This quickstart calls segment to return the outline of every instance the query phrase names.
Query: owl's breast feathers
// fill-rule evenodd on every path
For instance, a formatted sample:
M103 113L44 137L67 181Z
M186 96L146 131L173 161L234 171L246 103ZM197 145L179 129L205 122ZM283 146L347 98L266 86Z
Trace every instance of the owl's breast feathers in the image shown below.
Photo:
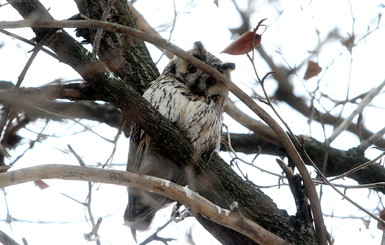
M214 99L208 97L195 95L182 83L171 77L164 77L153 82L149 88L143 95L146 100L151 104L164 116L174 123L180 131L186 135L199 155L205 158L210 157L213 152L219 149L221 137L223 119L222 114L223 108L219 108Z

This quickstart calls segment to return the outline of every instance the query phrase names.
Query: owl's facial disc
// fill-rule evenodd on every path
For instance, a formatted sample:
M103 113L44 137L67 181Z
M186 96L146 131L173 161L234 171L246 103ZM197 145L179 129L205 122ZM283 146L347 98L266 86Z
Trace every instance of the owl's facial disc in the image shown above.
M193 94L200 96L205 96L205 90L207 86L206 85L204 79L205 81L205 74L197 70L195 73L191 73L187 74L186 79L185 79L187 87L190 89Z
M207 96L207 89L215 85L215 79L210 76L209 75L204 73L193 65L189 64L186 69L186 73L183 80L192 93L199 96Z

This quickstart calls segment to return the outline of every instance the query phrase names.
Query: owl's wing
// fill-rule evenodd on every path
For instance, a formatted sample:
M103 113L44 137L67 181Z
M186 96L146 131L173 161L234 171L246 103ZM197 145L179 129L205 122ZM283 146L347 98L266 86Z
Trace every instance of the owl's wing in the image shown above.
M187 104L186 98L180 93L188 90L180 84L180 82L172 78L167 78L163 79L159 79L152 82L150 86L142 96L163 115L173 123L176 123L179 119L181 110L183 111ZM151 145L151 140L138 125L133 125L131 129L130 148L128 159L127 170L137 172L140 166L140 163L143 162L143 156L146 150Z
M127 170L142 174L154 176L173 181L173 182L184 185L185 181L183 171L159 148L154 140L137 126L133 126L131 134L129 155L128 159ZM162 196L137 189L132 188L128 188L129 198L129 202L124 215L125 222L129 225L134 236L137 230L143 230L148 228L156 212L168 203L173 201ZM179 85L176 81L172 80L158 80L152 83L149 89L144 93L143 97L147 100L162 114L175 124L179 118L179 114L183 101L182 95L177 90Z
M151 176L155 176L164 179L169 180L182 185L185 185L184 173L161 149L157 147L156 142L149 136L142 131L140 140L136 144L133 142L134 147L130 149L129 158L127 169L134 172ZM173 202L173 201L163 196L138 189L132 188L128 188L128 204L124 214L124 219L127 225L130 226L133 235L135 238L136 230L144 230L148 229L154 217L156 212L162 208L167 204Z
M185 110L189 101L184 94L192 93L186 88L186 86L174 78L170 77L166 77L166 78L154 81L149 88L144 92L143 97L151 104L164 116L173 123L175 123L179 120L180 112Z
M181 172L171 160L161 152L159 148L156 147L156 143L142 130L141 130L136 125L131 134L129 155L128 159L127 170L141 174L159 177L166 179L171 179L176 176ZM171 202L171 200L159 195L148 192L142 190L128 187L128 204L125 211L124 216L125 223L130 226L134 239L136 234L136 230L146 230L150 225L154 217L155 213L165 205Z
M218 110L218 108L213 100L207 100L203 98L198 98L200 99L190 101L190 102L186 108L181 114L181 119L179 123L179 127L181 131L185 132L186 135L190 140L194 148L198 153L204 161L209 159L214 151L219 150L222 132L222 127L223 119L222 115Z

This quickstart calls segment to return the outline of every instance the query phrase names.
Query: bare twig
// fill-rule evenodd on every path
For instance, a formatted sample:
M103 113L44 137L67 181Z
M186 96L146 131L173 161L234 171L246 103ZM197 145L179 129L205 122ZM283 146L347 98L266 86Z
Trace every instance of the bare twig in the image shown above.
M173 222L172 218L171 220L170 218L166 223L161 226L157 228L155 232L142 242L138 245L145 245L153 241L159 241L166 242L176 240L172 238L162 238L158 236L158 233L168 226L169 224ZM164 243L166 244L168 243Z
M333 183L334 186L336 187L340 187L346 189L362 189L373 188L371 189L378 188L384 188L385 186L385 182L374 182L376 183L363 184L353 185L349 185ZM329 185L328 184L322 181L316 180L315 179L315 184L325 185Z
M98 56L98 52L100 44L101 38L102 38L103 30L101 29L97 29L97 30L92 47L92 52L93 58L96 58ZM102 21L106 21L110 13L112 7L115 1L116 0L108 0L107 5L100 20Z
M310 162L316 170L321 179L322 180L331 187L331 188L345 199L358 208L376 220L380 223L384 225L385 225L385 221L383 220L379 217L370 212L362 206L350 198L342 192L333 184L329 181L323 173L317 167L304 149L299 149L302 151L302 155L304 156L306 161Z
M84 234L84 236L87 241L96 241L98 245L99 244L100 244L98 232L100 225L103 219L104 218L100 217L97 222L92 229L93 230L89 233Z
M35 58L42 47L44 42L44 40L40 42L39 42L37 46L35 46L32 53L27 62L23 68L14 87L12 88L11 93L15 93L20 86L24 79L26 74ZM4 127L8 119L10 119L8 122L9 126L12 120L10 118L11 112L12 111L6 102L4 112L0 120L0 136L2 135Z
M327 139L327 143L329 144L337 138L350 124L356 115L357 115L362 112L365 107L373 100L373 98L377 96L385 85L385 79L378 87L374 88L363 98L361 102L353 112L336 128L331 136Z
M83 160L75 151L72 147L72 146L68 144L67 146L70 151L75 157L78 161L79 165L84 167L86 166Z
M113 142L113 146L114 144L112 151L110 155L103 166L103 168L112 163L117 147L117 144L120 136L126 125L127 121L125 120L121 120L120 125L119 123L118 131L115 136Z
M33 46L36 46L39 45L32 41L15 34L7 31L5 30L0 29L0 33L2 33L9 36L24 42ZM46 53L54 58L58 60L60 60L60 58L54 53L47 49L43 47L41 47L41 51L42 51Z
M372 145L373 145L383 137L385 133L385 127L383 128L375 134L374 134L367 139L368 140L363 141L359 147L360 149L361 150L365 151L367 149Z
M129 186L133 188L137 188L163 195L179 202L188 207L192 210L217 223L241 233L257 242L261 244L272 245L291 244L274 234L266 230L257 224L246 218L239 212L233 212L215 205L205 198L194 192L187 187L180 186L169 181L150 176L145 176L131 172L114 170L75 166L50 164L21 169L0 174L1 181L0 188L36 180L45 179L59 179L95 182L125 186Z
M46 120L44 127L38 132L35 140L31 140L29 144L29 147L26 149L20 154L8 165L9 167L13 166L16 162L24 156L29 150L33 149L36 144L37 143L42 141L42 137L43 133L47 127L49 122L49 120Z
M232 147L230 134L227 130L227 142L224 143L224 144L227 149L229 154L232 159L231 162L233 162L236 160L238 160L247 165L257 169L263 172L270 174L279 178L285 178L285 176L281 175L265 169L259 167L251 162L251 163L246 161L239 157L235 150ZM242 174L245 179L251 182L243 173L241 170L242 169L238 169ZM253 162L258 155L257 153L256 157L254 157ZM253 185L255 185L254 182Z
M300 216L303 221L308 225L312 223L312 218L310 210L308 204L308 200L306 194L305 194L301 184L301 181L298 175L294 175L294 174L291 168L286 165L282 160L278 159L276 159L276 161L282 169L284 172L287 178L289 185L291 191L296 205L297 211L297 215Z
M376 161L382 158L385 154L385 152L384 152L379 155L379 156L374 159L359 165L353 168L346 172L334 177L328 181L333 181L337 179L343 178L352 174L372 164L376 163Z
M85 239L89 241L96 241L96 244L99 245L101 244L99 240L99 237L97 233L98 230L101 222L102 222L102 218L97 219L99 220L95 224L95 219L94 219L91 207L92 199L92 190L93 184L92 182L88 182L88 194L86 200L86 202L82 203L87 209L88 215L89 218L92 226L92 231L89 233L84 234ZM78 161L79 165L83 167L87 167L83 160L75 151L70 145L67 145L69 149L74 155Z

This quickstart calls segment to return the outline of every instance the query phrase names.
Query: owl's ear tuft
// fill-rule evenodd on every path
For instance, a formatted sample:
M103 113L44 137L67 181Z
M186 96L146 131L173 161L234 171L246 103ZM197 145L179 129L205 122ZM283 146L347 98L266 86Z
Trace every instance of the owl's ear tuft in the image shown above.
M206 51L201 41L196 41L195 43L194 41L193 48L194 53L197 53L202 54L206 53Z
M227 71L230 72L234 70L236 66L235 63L223 63L222 68Z

